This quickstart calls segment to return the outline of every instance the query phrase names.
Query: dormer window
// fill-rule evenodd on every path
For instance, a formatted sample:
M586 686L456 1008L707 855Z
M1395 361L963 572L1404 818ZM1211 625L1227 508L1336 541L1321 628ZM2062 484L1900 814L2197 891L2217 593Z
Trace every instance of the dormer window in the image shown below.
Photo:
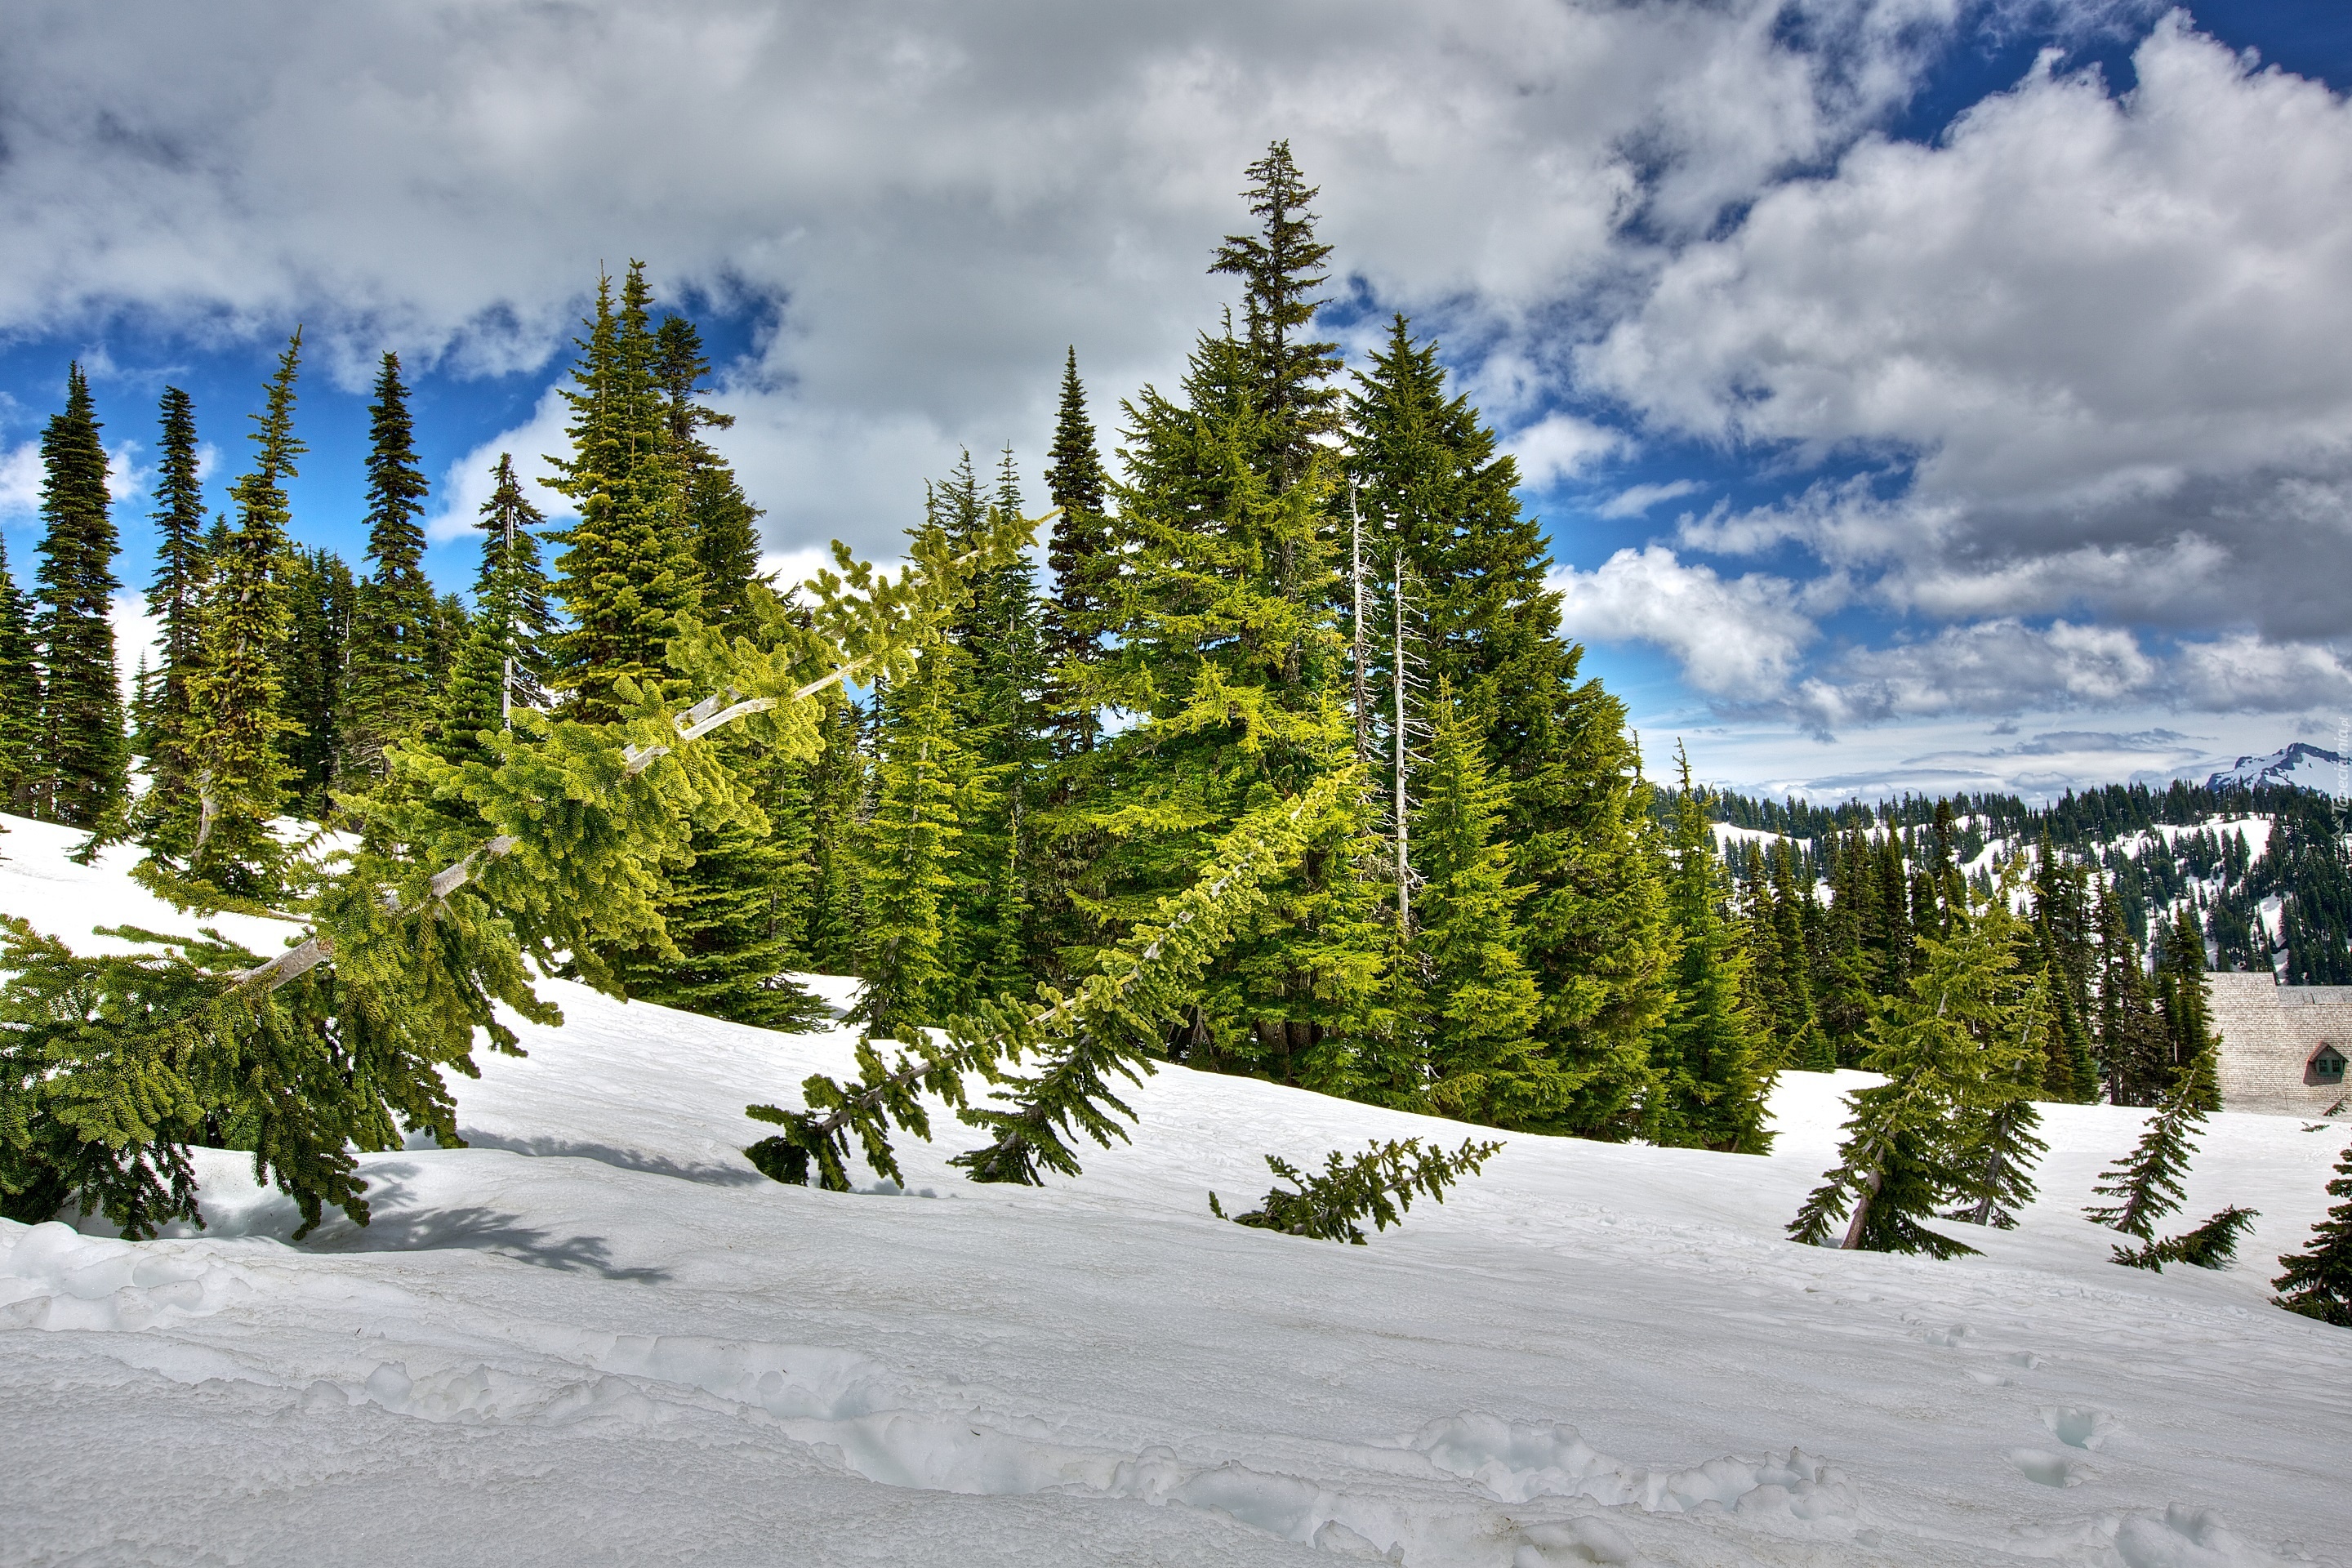
M2344 1080L2347 1058L2334 1046L2324 1041L2309 1058L2308 1068L2312 1081L2326 1084L2341 1084Z

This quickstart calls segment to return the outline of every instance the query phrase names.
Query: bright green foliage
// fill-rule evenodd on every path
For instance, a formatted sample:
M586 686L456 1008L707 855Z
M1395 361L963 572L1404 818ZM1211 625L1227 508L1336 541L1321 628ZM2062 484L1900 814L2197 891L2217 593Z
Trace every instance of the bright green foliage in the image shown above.
M1748 891L1746 938L1756 976L1756 992L1775 1046L1771 1058L1778 1066L1828 1072L1837 1066L1834 1049L1818 1019L1807 930L1809 915L1819 920L1811 883L1790 845L1776 840L1767 852L1749 847L1750 868L1745 879Z
M2328 1195L2339 1200L2315 1227L2312 1237L2303 1251L2281 1258L2285 1269L2273 1282L2277 1306L2341 1327L2352 1329L2352 1145L2348 1145L2335 1167L2336 1174L2326 1189Z
M853 973L863 925L862 886L858 871L858 848L869 776L868 759L859 742L863 722L858 706L837 693L830 693L821 725L822 752L808 769L807 806L810 871L801 939L808 965L819 973Z
M595 309L566 397L572 415L568 429L572 449L552 483L579 510L579 520L555 537L566 547L557 560L556 594L572 620L558 644L557 686L566 696L572 716L587 722L615 721L629 705L617 690L623 679L643 691L661 689L667 678L662 653L680 614L694 610L697 571L682 516L679 464L670 438L669 409L656 374L658 348L649 323L650 297L640 263L632 263L615 305L609 279L600 279Z
M40 683L33 640L29 601L16 587L5 563L5 542L0 542L0 805L20 815L31 810L40 752Z
M282 710L283 667L290 619L281 569L288 554L290 515L285 487L305 448L292 430L300 339L299 329L280 356L254 432L256 466L231 489L238 523L207 546L199 665L190 679L189 789L180 800L163 803L164 816L151 841L150 870L175 877L193 895L239 898L267 897L273 890L283 851L267 826L286 804L289 772L284 751L297 726Z
M701 430L731 428L735 419L696 400L709 370L698 329L686 317L666 316L655 334L655 374L662 394L668 447L680 487L679 515L688 538L698 597L698 615L705 624L731 632L748 617L749 587L759 576L761 509L751 503L729 464L699 437Z
M1422 799L1412 823L1411 847L1421 882L1408 953L1396 979L1398 1026L1410 1034L1412 1053L1425 1064L1426 1104L1458 1119L1507 1127L1542 1126L1556 1119L1574 1085L1532 1037L1541 1001L1521 954L1523 938L1515 916L1528 889L1510 884L1510 848L1496 840L1507 805L1507 785L1490 777L1474 718L1454 701L1450 683L1440 679L1430 707L1433 724L1427 763L1417 775Z
M2217 1075L2210 1070L2212 1056L2219 1050L2220 1038L2210 1021L2204 935L2193 912L2184 906L2164 932L2158 972L2158 1009L2168 1039L2169 1076L2175 1083L2194 1077L2192 1090L2202 1110L2221 1110ZM2200 1074L2191 1072L2201 1062L2207 1069Z
M1543 1005L1534 1036L1577 1087L1551 1126L1599 1138L1636 1132L1647 1083L1647 1043L1668 1002L1664 972L1673 952L1648 822L1636 803L1643 786L1620 702L1578 675L1580 650L1559 638L1559 597L1543 584L1549 562L1539 525L1519 510L1516 465L1465 397L1449 395L1435 342L1416 343L1401 316L1347 401L1354 437L1349 465L1370 551L1401 550L1421 626L1415 647L1429 678L1447 679L1479 722L1488 758L1511 790L1505 835L1514 845L1514 881L1531 891L1518 912Z
M1681 783L1670 847L1672 864L1667 878L1668 910L1681 949L1672 972L1675 1006L1658 1029L1652 1053L1656 1083L1650 1111L1651 1142L1755 1154L1768 1152L1771 1135L1764 1130L1765 1100L1771 1077L1759 1061L1761 1041L1745 1000L1746 957L1727 915L1729 882L1706 819L1706 795L1692 783L1687 755L1677 748Z
M383 353L370 410L371 442L367 464L368 567L352 614L338 740L347 760L345 770L361 779L382 777L384 748L422 724L435 700L432 645L438 613L432 586L422 571L421 559L425 543L421 521L428 488L415 450L413 424L396 354Z
M167 386L162 394L153 524L158 540L154 576L146 597L147 612L157 626L162 658L141 739L155 802L177 797L187 787L188 684L200 656L201 594L206 569L203 558L204 517L197 438L191 398L180 388Z
M15 929L0 965L40 979L10 986L0 1037L0 1164L12 1215L79 1192L140 1233L173 1217L196 1218L186 1151L200 1137L253 1152L259 1173L293 1196L309 1226L331 1204L362 1221L367 1213L355 1152L396 1146L406 1130L456 1140L446 1075L470 1074L477 1030L501 1050L516 1044L498 1008L545 1024L561 1019L530 987L568 957L593 984L614 986L599 952L659 937L656 867L678 855L695 828L758 819L707 736L717 728L801 761L814 756L824 687L849 675L903 679L914 647L935 638L974 571L1007 560L1028 531L1024 523L990 536L968 562L919 544L908 573L884 580L836 550L844 573L819 575L815 603L793 619L764 591L752 599L761 638L728 641L689 625L670 650L677 676L712 695L678 714L623 681L613 689L631 709L623 723L594 726L522 711L489 756L449 761L415 745L394 745L384 786L354 798L361 847L295 902L309 934L267 963L216 943L176 943L131 958L84 959ZM268 521L263 482L241 485L250 521ZM283 474L283 443L264 474Z
M331 814L333 792L367 777L342 733L352 654L349 634L362 591L347 564L330 550L295 550L284 557L279 574L288 617L281 679L280 710L292 727L283 735L292 811L308 819L325 822Z
M1993 1034L1984 1042L1976 1076L1958 1110L1953 1129L1960 1176L1954 1192L1962 1205L1952 1217L2004 1229L2015 1228L2018 1212L2034 1198L2032 1170L2048 1146L2039 1136L2040 1114L2034 1104L2043 1062L2042 1038L2048 1032L2050 986L2046 976L2037 975L2013 1008L2014 1034Z
M873 1036L903 1039L909 1026L941 1021L950 1010L955 978L949 968L944 903L955 886L951 872L961 805L970 805L972 761L955 736L954 697L960 673L958 650L943 643L929 648L907 680L887 684L881 692L880 753L876 768L877 800L859 850L864 894L858 971L865 984L850 1017L866 1024Z
M1108 479L1102 465L1072 346L1067 354L1045 482L1056 514L1046 560L1055 585L1044 605L1040 632L1042 657L1050 672L1045 711L1057 756L1092 750L1098 730L1097 715L1076 695L1085 686L1082 673L1102 658L1102 632L1110 622L1118 568L1109 521L1105 514Z
M37 803L38 815L69 826L96 828L122 810L127 792L129 752L110 615L112 595L121 585L111 567L119 547L107 484L108 465L86 380L77 363L68 373L67 409L48 421L40 446L44 474L40 509L44 528L35 584L39 613L34 629L41 671Z
M2084 1210L2091 1220L2145 1240L2151 1237L2156 1222L2179 1208L2190 1157L2206 1114L2191 1073L2166 1098L2129 1154L2105 1171L2094 1193L2111 1201Z
M1956 1112L1987 1098L1989 1066L2000 1062L1992 1048L2021 1036L2010 973L2015 960L2008 879L1990 900L1971 900L1963 883L1948 937L1918 937L1918 969L1909 977L1908 994L1890 999L1873 1023L1873 1045L1864 1067L1886 1076L1886 1082L1856 1091L1839 1152L1840 1164L1810 1197L1788 1232L1801 1243L1828 1246L1838 1222L1853 1215L1837 1245L1846 1248L1916 1253L1946 1258L1976 1251L1921 1224L1951 1198L1970 1189L1966 1149L1955 1138Z
M2165 1263L2179 1263L2212 1270L2225 1268L2232 1262L2240 1238L2260 1212L2231 1205L2189 1232L2129 1249L2118 1246L2111 1249L2112 1261L2124 1266L2160 1272Z
M848 1087L817 1074L803 1083L803 1110L753 1105L746 1113L785 1130L744 1152L776 1181L846 1191L852 1139L870 1169L894 1181L902 1178L888 1141L892 1127L929 1139L928 1094L992 1135L988 1144L956 1158L978 1181L1041 1184L1044 1173L1078 1173L1071 1136L1082 1132L1102 1147L1125 1134L1117 1119L1132 1115L1112 1090L1113 1075L1139 1082L1172 1025L1188 1013L1204 973L1265 902L1265 883L1297 860L1347 810L1360 780L1335 773L1297 796L1266 802L1224 836L1196 882L1167 899L1068 994L1040 986L1036 1011L996 999L907 1040L895 1060L885 1061L869 1034L858 1046L859 1081ZM964 1095L967 1073L1002 1085L990 1105L971 1106ZM1006 1070L1024 1058L1040 1061L1026 1076Z
M1412 1139L1383 1143L1374 1140L1364 1152L1349 1158L1336 1150L1327 1154L1323 1173L1309 1175L1276 1155L1264 1156L1276 1179L1293 1184L1292 1188L1272 1187L1257 1210L1230 1216L1235 1224L1311 1238L1367 1244L1360 1222L1370 1218L1379 1231L1399 1224L1418 1193L1443 1205L1444 1188L1465 1176L1478 1173L1486 1161L1503 1149L1501 1142L1467 1141L1450 1156L1442 1148ZM1209 1208L1220 1218L1228 1217L1213 1192Z

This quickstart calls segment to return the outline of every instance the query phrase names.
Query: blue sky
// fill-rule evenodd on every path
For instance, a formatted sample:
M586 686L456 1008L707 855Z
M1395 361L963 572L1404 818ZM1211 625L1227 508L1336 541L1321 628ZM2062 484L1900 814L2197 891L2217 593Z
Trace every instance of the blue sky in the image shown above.
M2352 640L2335 596L2352 563L2352 305L2338 298L2352 254L2352 11L2307 0L2168 9L2125 0L1728 0L1717 4L1213 4L1133 16L1060 5L707 5L689 14L614 0L572 9L457 3L346 14L283 6L54 8L0 63L0 526L20 581L32 562L30 447L79 357L118 455L127 581L142 584L151 549L142 489L161 386L186 387L225 487L272 357L297 321L307 330L298 533L357 557L367 377L385 347L409 365L445 587L471 578L465 526L499 449L537 472L561 422L550 395L596 270L640 256L710 341L736 458L787 570L835 536L886 554L958 449L1013 446L1034 483L1064 344L1076 343L1108 437L1118 397L1171 379L1227 291L1202 270L1217 236L1242 224L1239 170L1272 136L1287 136L1311 179L1341 276L1329 321L1359 356L1394 309L1413 316L1517 454L1589 669L1625 698L1654 761L1686 737L1701 774L1741 787L1832 796L1908 788L2058 788L2198 770L2301 737L2330 743L2352 694Z

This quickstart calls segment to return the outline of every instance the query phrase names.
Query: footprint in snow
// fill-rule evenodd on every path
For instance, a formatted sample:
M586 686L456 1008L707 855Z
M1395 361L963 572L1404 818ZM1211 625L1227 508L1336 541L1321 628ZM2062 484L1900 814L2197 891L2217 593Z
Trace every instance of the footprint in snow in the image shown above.
M1971 1332L1967 1324L1954 1324L1943 1329L1925 1331L1920 1336L1927 1343L1949 1347L1958 1347Z
M2038 1413L2046 1428L2064 1445L2084 1450L2096 1450L2119 1426L2119 1417L2111 1412L2096 1408L2042 1406Z
M2019 1447L2008 1450L2007 1458L2021 1474L2038 1484L2053 1488L2072 1488L2095 1479L2095 1473L2088 1465L2078 1459L2032 1448Z

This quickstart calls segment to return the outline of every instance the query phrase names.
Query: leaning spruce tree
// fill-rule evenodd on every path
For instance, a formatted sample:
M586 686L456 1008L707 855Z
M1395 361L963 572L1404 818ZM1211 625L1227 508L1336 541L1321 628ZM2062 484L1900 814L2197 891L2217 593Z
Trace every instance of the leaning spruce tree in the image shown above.
M845 679L904 678L912 648L936 637L978 568L1003 562L1024 544L1032 525L1013 521L963 558L919 545L915 564L891 580L836 552L844 572L821 574L804 614L793 617L764 590L753 598L770 646L682 626L669 646L671 677L707 694L680 711L625 677L609 688L625 716L603 724L520 711L488 756L450 762L420 748L394 747L385 786L356 799L361 844L342 869L280 906L308 928L267 957L211 939L157 940L131 931L127 954L78 956L13 915L0 922L0 964L16 978L0 996L0 1205L8 1218L43 1220L72 1200L139 1237L174 1218L199 1218L189 1148L200 1139L251 1152L257 1176L292 1195L309 1228L332 1205L362 1223L369 1213L357 1153L398 1146L410 1131L457 1141L446 1073L470 1074L477 1031L499 1050L517 1044L501 1011L547 1024L560 1019L530 982L569 961L591 984L614 986L596 953L657 931L658 865L700 824L741 820L747 805L709 739L732 730L804 759L814 756L825 691ZM1041 1022L1007 1012L988 1059L1006 1065L1045 1044L1051 1023L1066 1016L1110 1026L1126 1007L1158 1005L1174 952L1206 963L1181 937L1137 963L1138 974ZM1037 1094L1005 1110L1000 1159L1048 1159L1057 1117L1092 1113L1083 1049ZM249 518L268 519L267 482L242 485ZM1211 897L1188 923L1214 931L1223 903ZM285 472L281 419L277 463L264 462L264 480Z
M2285 1309L2343 1328L2352 1328L2352 1145L2348 1145L2335 1167L2335 1176L2326 1188L2328 1195L2339 1200L2315 1227L2310 1241L2301 1252L2281 1258L2284 1269L2273 1282L2276 1304Z

